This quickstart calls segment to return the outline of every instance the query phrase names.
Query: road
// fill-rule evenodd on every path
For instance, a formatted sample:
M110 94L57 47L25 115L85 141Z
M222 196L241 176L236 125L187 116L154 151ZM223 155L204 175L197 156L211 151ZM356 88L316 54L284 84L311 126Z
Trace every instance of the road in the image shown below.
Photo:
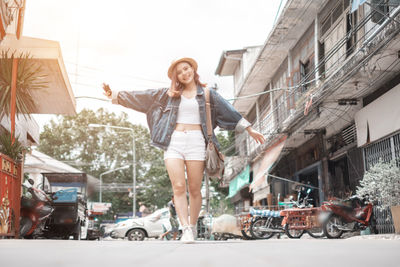
M183 244L178 241L158 241L152 240L139 242L119 241L84 241L62 240L0 240L0 267L85 267L94 266L98 267L169 266L207 267L212 266L240 266L244 267L257 266L294 266L298 267L307 266L339 267L350 266L375 266L396 267L400 266L400 239L364 239L350 238L341 240L315 239L302 239L298 240L286 239L279 239L248 241L241 240L223 241L198 241L194 244Z

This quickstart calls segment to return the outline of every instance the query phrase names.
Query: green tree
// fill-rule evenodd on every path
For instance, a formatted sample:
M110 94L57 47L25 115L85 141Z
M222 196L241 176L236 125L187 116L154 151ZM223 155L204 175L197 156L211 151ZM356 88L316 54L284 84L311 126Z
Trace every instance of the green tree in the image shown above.
M220 144L221 148L221 153L222 151L224 155L229 157L235 155L236 150L235 149L235 132L233 131L225 131L223 132L218 132L216 135L217 139Z
M132 183L132 139L131 132L127 131L109 128L91 128L87 126L92 123L133 128L136 146L137 196L137 203L141 202L151 208L164 206L169 201L172 191L167 173L163 162L162 151L150 145L150 135L148 129L142 126L131 124L127 119L127 114L123 113L118 116L101 108L95 112L85 109L75 116L58 116L56 120L51 120L49 124L45 126L40 136L41 140L38 149L44 153L79 169L95 177L106 171L130 164L128 169L114 172L103 176L103 183ZM112 213L132 211L132 199L128 197L128 193L104 192L103 201L112 203ZM93 202L99 199L97 194L92 197Z

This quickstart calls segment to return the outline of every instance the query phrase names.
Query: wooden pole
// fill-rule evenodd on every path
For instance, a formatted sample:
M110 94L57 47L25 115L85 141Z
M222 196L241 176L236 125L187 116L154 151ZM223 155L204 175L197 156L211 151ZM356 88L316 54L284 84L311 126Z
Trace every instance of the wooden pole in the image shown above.
M16 36L18 40L19 40L21 36L22 24L23 8L19 8L18 13L17 27L16 32Z
M11 99L10 108L11 132L12 142L14 145L15 139L15 126L16 106L16 92L17 80L18 62L18 58L13 58L12 67L12 71L11 90Z

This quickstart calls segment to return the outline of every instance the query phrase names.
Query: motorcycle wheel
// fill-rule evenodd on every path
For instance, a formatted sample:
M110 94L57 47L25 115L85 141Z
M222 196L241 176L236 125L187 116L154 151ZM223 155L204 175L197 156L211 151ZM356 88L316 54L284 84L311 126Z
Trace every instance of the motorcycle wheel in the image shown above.
M343 230L339 230L336 226L337 225L342 225L343 223L342 219L338 216L334 214L331 214L327 219L324 224L323 227L324 234L330 239L335 239L340 238L343 233Z
M325 234L322 227L317 227L319 228L314 228L307 230L306 229L307 234L314 238L321 238L325 236Z
M20 222L20 235L21 237L25 237L25 236L29 231L32 227L33 223L32 222L29 218L25 217L21 217Z
M241 229L241 233L242 235L244 240L253 240L253 236L252 238L249 227L248 229L242 230Z
M259 217L252 222L249 230L251 235L254 239L268 239L272 237L275 233L273 232L264 231L261 229L260 228L265 226L270 218L263 217ZM271 226L274 227L274 223L272 219Z
M370 232L374 234L378 234L380 232L378 232L376 219L373 213L370 218L369 224Z
M297 239L301 238L304 233L304 230L299 230L289 229L289 224L285 224L285 225L284 229L287 236L292 239Z

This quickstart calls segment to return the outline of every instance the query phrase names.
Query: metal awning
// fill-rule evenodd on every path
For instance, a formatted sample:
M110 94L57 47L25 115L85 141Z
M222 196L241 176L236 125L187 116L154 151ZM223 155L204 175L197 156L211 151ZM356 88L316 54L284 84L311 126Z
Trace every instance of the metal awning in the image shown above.
M250 190L254 192L253 193L266 187L268 184L266 180L268 174L271 168L278 159L285 144L287 137L286 135L274 143L266 150L264 155L258 168L254 172L254 177L253 181L250 186Z
M239 50L235 50L223 51L222 55L221 55L219 63L215 72L216 75L223 76L229 76L234 75L236 69L239 65L242 59L243 55L247 50L248 49L241 49Z
M32 60L36 61L42 65L44 73L49 77L48 82L48 88L38 91L33 91L32 94L35 104L35 108L30 112L34 114L49 114L72 115L76 115L76 103L66 70L63 60L59 43L55 41L26 37L21 37L18 41L15 35L7 34L3 41L0 44L0 51L4 51L16 52L16 56L22 53L28 53L32 56Z
M357 133L357 145L360 147L370 142L373 142L394 132L400 130L400 107L399 103L400 95L400 84L394 88L387 92L355 114L355 121Z
M66 173L66 172L73 173L81 173L82 171L62 162L59 161L45 154L40 152L33 148L30 152L25 155L24 173L29 173L33 179L39 181L40 176L41 178L41 173L49 173L53 172ZM97 187L99 186L99 179L87 174L88 184L92 184Z
M245 169L231 181L230 180L229 187L229 193L228 198L231 198L236 195L236 193L240 191L243 187L249 184L250 172L250 167L248 164Z

